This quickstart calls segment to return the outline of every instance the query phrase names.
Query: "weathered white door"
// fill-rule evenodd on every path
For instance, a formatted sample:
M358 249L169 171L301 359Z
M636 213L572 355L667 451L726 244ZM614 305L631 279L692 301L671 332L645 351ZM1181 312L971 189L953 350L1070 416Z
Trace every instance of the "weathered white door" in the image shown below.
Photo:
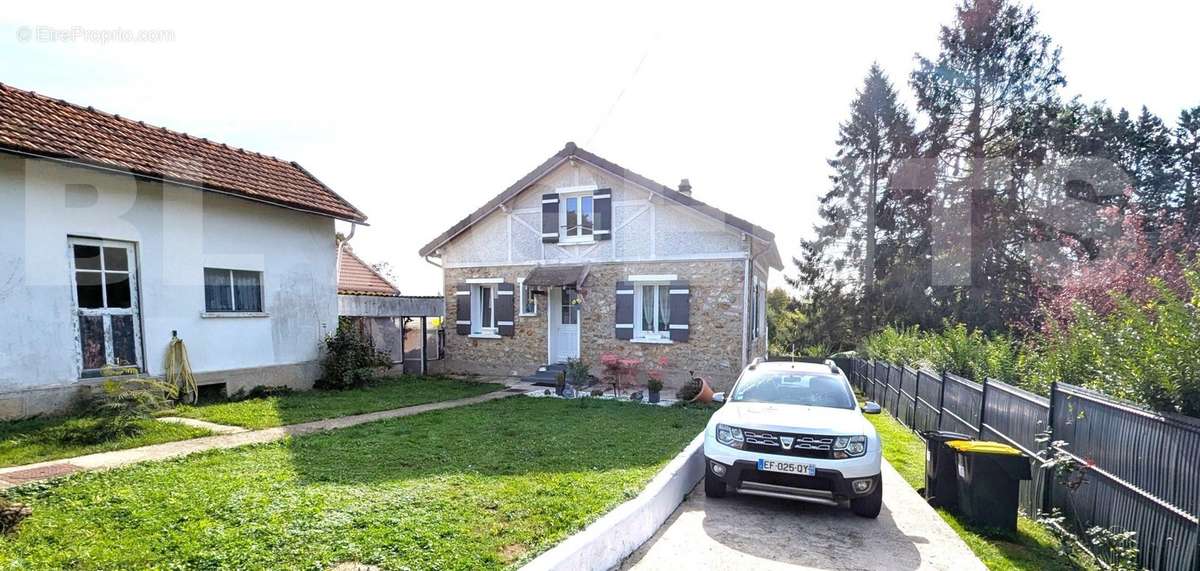
M141 334L138 301L136 253L132 243L82 238L70 238L69 243L76 322L79 342L78 361L82 376L97 376L105 365L142 368L141 357Z
M580 308L576 301L578 297L577 292L572 288L552 288L549 293L549 326L548 337L550 361L556 363L579 357L579 334Z

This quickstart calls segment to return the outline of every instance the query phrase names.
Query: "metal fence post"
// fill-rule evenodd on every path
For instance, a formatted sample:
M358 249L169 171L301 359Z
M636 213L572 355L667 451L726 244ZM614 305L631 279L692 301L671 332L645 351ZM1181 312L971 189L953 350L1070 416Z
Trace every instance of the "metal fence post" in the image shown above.
M942 422L945 406L944 400L946 385L948 379L946 371L941 371L941 384L938 397L937 422L936 430L942 430Z
M919 368L916 371L913 400L913 410L911 419L914 430L917 429L918 419L920 417L919 413L920 399L920 382L921 372Z
M1050 389L1049 402L1047 425L1047 431L1050 436L1046 443L1045 450L1051 451L1055 437L1054 425L1056 412L1055 397L1058 390L1058 385L1057 381L1053 381ZM1041 500L1043 513L1049 514L1053 508L1053 470L1043 470L1042 496Z
M988 378L985 376L982 381L981 401L979 418L978 421L978 437L981 441L984 439L985 423L985 419L987 404L988 382Z

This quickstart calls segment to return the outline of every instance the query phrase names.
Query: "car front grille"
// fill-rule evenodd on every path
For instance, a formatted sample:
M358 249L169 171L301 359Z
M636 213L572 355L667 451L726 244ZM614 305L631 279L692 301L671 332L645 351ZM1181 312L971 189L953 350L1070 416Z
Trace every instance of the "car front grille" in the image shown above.
M792 456L827 459L832 458L832 447L834 436L799 434L750 430L742 429L745 440L745 450L750 451ZM785 445L788 439L792 439L790 447Z

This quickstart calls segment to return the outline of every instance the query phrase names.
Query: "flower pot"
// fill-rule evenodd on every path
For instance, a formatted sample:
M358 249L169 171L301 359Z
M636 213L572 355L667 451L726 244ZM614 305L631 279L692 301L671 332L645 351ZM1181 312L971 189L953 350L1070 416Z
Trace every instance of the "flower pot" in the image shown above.
M656 403L660 402L660 391L648 391L648 395L647 402L650 403Z
M576 392L573 387L567 386L562 389L562 396L569 399L575 397Z
M697 378L701 383L701 388L698 394L689 402L694 403L710 403L714 394L715 394L710 385L703 378Z

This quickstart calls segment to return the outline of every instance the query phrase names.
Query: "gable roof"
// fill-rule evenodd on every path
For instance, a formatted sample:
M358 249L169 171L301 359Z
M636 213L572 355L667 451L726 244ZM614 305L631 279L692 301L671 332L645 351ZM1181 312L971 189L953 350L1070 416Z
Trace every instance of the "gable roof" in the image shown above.
M644 188L678 204L688 207L770 244L774 251L774 234L759 226L707 204L688 195L636 173L580 148L572 142L568 142L562 149L508 188L424 246L418 253L422 256L428 256L455 237L542 178L564 161L574 158L584 161ZM778 258L778 252L773 257Z
M124 118L19 89L0 83L0 150L64 161L102 169L112 169L154 179L158 179L351 222L365 222L365 215L318 180L298 164L251 152Z
M337 282L337 293L343 295L393 296L400 296L400 291L378 272L354 254L349 245L343 244L339 251Z

